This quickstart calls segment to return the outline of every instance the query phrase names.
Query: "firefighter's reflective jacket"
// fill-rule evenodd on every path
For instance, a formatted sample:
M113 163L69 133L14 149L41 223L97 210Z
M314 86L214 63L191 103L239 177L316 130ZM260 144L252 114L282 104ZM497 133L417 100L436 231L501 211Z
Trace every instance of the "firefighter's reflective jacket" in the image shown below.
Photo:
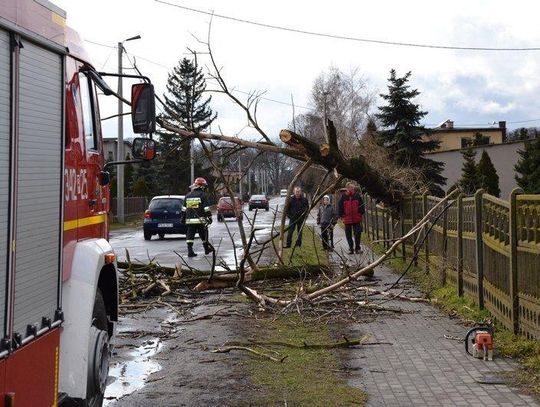
M184 205L182 209L185 213L185 221L186 225L195 224L200 224L207 223L211 222L211 214L206 195L203 190L199 189L195 189L186 195Z

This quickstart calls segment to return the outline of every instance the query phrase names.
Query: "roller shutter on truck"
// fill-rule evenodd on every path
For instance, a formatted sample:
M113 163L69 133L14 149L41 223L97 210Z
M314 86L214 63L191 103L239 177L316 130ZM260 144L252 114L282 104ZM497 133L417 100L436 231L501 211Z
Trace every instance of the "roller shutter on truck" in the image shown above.
M0 306L4 308L7 299L7 307L0 317L8 323L3 325L19 345L34 337L37 332L43 332L51 322L55 321L60 304L59 296L61 261L63 154L63 62L61 55L23 37L15 36L17 45L10 54L10 34L0 28L0 231L0 248L7 256L0 256Z
M8 33L0 29L0 330L5 337L4 329L5 325L6 307L6 281L8 262L7 264L9 224L8 220L9 214L8 208L9 198L9 183L10 143L9 144L10 135L10 45Z

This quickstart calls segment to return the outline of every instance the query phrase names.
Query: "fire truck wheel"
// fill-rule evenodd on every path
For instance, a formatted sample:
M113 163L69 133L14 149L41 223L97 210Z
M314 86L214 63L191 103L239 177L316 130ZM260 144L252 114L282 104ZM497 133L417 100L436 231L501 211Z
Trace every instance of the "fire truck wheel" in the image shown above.
M105 303L100 289L97 289L93 312L92 324L90 328L89 355L87 396L85 406L90 407L97 407L102 405L108 376L110 355L109 335L107 330L108 326L108 321L106 313Z

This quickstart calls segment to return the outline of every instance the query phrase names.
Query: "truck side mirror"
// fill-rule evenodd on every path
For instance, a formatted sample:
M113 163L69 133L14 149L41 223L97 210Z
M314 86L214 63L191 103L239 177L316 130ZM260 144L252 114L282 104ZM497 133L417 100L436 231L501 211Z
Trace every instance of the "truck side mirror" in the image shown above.
M134 159L150 160L154 159L156 154L156 145L155 140L147 138L134 138L132 146L132 155Z
M99 182L101 186L105 186L109 184L110 182L110 173L107 171L101 171L100 174L99 178Z
M156 122L154 88L152 84L148 83L140 83L132 85L131 99L132 111L132 124L134 133L145 133L150 134L155 131Z

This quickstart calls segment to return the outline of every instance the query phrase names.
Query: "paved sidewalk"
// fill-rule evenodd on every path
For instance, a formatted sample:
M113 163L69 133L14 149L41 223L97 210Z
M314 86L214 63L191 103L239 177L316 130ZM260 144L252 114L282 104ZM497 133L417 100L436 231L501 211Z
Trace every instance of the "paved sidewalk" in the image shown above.
M361 375L350 380L351 385L363 388L369 395L368 406L538 406L533 398L519 393L505 384L479 384L477 380L505 371L513 371L518 366L513 360L496 357L491 361L484 361L473 358L465 353L463 342L444 338L445 335L462 338L469 329L430 304L393 300L383 305L394 306L415 312L378 316L374 321L352 326L355 336L369 334L372 341L390 342L394 345L371 346L363 348L357 353L352 353L348 365L351 370L360 369ZM398 277L385 267L378 267L375 272L376 289L386 290ZM348 251L343 229L336 226L334 239L337 251L344 254ZM373 258L373 253L363 246L364 255L349 255L352 261L366 263ZM405 289L404 295L415 296L421 295L405 280L396 294ZM332 255L332 261L339 262L338 255Z

